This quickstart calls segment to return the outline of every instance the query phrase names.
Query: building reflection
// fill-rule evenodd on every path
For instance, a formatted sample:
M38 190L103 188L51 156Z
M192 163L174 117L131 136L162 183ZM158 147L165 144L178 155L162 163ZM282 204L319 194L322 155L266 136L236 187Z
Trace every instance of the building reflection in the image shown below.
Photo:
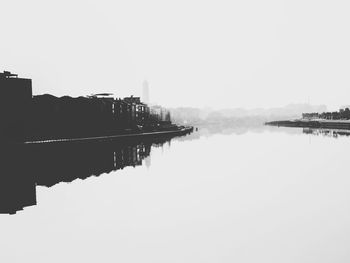
M0 151L0 213L4 213L13 214L24 207L36 204L36 191L35 186L36 186L34 174L25 172L28 168L28 161L26 157L26 153L22 151L19 151L17 147L2 147Z
M113 142L103 143L85 143L49 145L27 145L2 147L0 151L0 213L5 214L13 214L27 206L32 206L37 204L36 195L36 185L50 187L61 182L71 182L77 179L85 179L91 176L96 176L118 170L128 166L136 167L142 165L147 158L147 164L150 164L150 155L152 147L159 147L172 139L167 137L154 140Z
M350 130L344 130L338 129L340 130L334 129L319 129L307 128L303 128L303 133L317 136L321 136L328 137L337 138L341 136L350 136Z

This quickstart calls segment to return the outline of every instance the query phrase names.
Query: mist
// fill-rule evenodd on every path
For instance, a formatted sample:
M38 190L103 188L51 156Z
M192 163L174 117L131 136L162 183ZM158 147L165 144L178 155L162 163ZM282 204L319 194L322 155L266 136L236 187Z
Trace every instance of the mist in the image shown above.
M0 22L3 26L0 46L1 70L8 70L33 79L33 94L49 93L60 96L64 95L77 96L109 91L120 97L141 94L143 80L149 80L152 102L169 107L184 106L222 108L242 107L246 108L269 107L279 107L292 103L326 104L330 109L337 109L342 105L348 104L347 98L350 81L348 77L350 56L348 26L350 22L348 1L228 1L124 1L50 1L36 0L32 1L16 0L3 3Z

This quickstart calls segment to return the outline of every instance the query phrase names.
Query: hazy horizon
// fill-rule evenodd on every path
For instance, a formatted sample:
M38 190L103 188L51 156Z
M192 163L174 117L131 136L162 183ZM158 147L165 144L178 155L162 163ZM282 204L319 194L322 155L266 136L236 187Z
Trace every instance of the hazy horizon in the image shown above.
M3 89L0 99L0 209L1 257L5 263L32 262L51 262L158 263L169 262L194 263L231 262L254 263L312 263L349 262L350 227L348 159L347 155L350 145L350 110L334 112L350 104L350 15L350 1L300 0L180 0L176 1L152 0L64 0L56 1L34 0L12 0L1 2L0 72L8 70L22 78L32 78L32 95L29 80L8 79L9 74L0 74L0 85ZM45 94L75 97L111 93L117 98L141 97L148 107L133 98L122 100L105 99L32 97Z
M244 1L179 1L175 2L155 1L69 1L49 2L41 0L25 1L13 1L3 2L0 21L3 25L0 47L0 71L9 70L22 77L33 78L33 94L48 93L59 96L67 95L74 96L87 95L92 93L111 92L120 97L142 94L142 83L146 78L149 82L152 101L168 107L184 106L220 108L270 108L295 103L324 104L332 111L349 104L348 96L350 64L350 36L346 34L350 20L348 13L350 5L347 1Z

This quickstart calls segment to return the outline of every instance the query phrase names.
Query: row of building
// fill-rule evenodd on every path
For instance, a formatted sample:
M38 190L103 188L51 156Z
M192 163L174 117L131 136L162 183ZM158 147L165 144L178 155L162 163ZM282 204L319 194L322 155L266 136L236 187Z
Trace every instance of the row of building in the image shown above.
M350 118L350 109L348 108L344 108L346 109L341 109L338 111L330 112L316 113L318 112L308 113L303 113L302 116L303 119L312 120L320 119L333 120L349 120Z
M150 106L142 102L140 98L132 96L123 98L114 98L110 96L112 94L98 94L90 96L73 98L68 96L60 97L56 97L48 94L35 96L32 95L32 84L30 79L21 79L16 75L6 71L0 74L0 85L1 89L0 104L0 120L1 124L0 133L1 138L10 138L15 140L32 139L66 138L86 136L98 136L115 134L138 130L150 130L154 129L161 124L171 123L170 113L165 108L158 106Z

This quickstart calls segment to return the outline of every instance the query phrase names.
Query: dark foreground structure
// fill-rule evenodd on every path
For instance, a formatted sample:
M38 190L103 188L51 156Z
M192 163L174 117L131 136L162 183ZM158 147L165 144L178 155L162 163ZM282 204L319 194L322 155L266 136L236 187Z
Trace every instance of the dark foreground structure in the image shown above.
M23 140L29 132L28 128L29 122L28 118L30 117L29 110L31 106L32 98L32 83L30 79L24 79L18 78L15 74L5 71L4 73L0 73L0 92L1 90L0 99L0 140L9 139L7 140L19 141Z
M160 106L152 108L141 102L140 98L131 96L123 99L110 98L108 94L99 94L91 96L74 98L66 96L59 98L48 94L32 97L32 80L18 78L18 76L6 71L0 74L0 179L0 213L13 214L27 206L36 205L36 186L43 186L50 187L61 182L71 182L76 179L85 179L91 176L97 176L129 166L134 166L142 165L143 160L150 156L151 146L158 146L170 141L174 137L185 135L193 131L193 127L179 127L171 123L170 113Z
M176 131L181 129L179 127L171 123L170 113L160 106L150 107L141 101L139 97L126 97L122 99L110 97L110 94L99 94L83 97L74 98L67 96L61 97L57 97L47 94L36 96L32 96L32 83L30 79L23 79L14 74L6 71L0 74L0 86L1 90L0 103L0 142L9 142L41 141L93 137L112 136L130 134L135 134L164 131Z

